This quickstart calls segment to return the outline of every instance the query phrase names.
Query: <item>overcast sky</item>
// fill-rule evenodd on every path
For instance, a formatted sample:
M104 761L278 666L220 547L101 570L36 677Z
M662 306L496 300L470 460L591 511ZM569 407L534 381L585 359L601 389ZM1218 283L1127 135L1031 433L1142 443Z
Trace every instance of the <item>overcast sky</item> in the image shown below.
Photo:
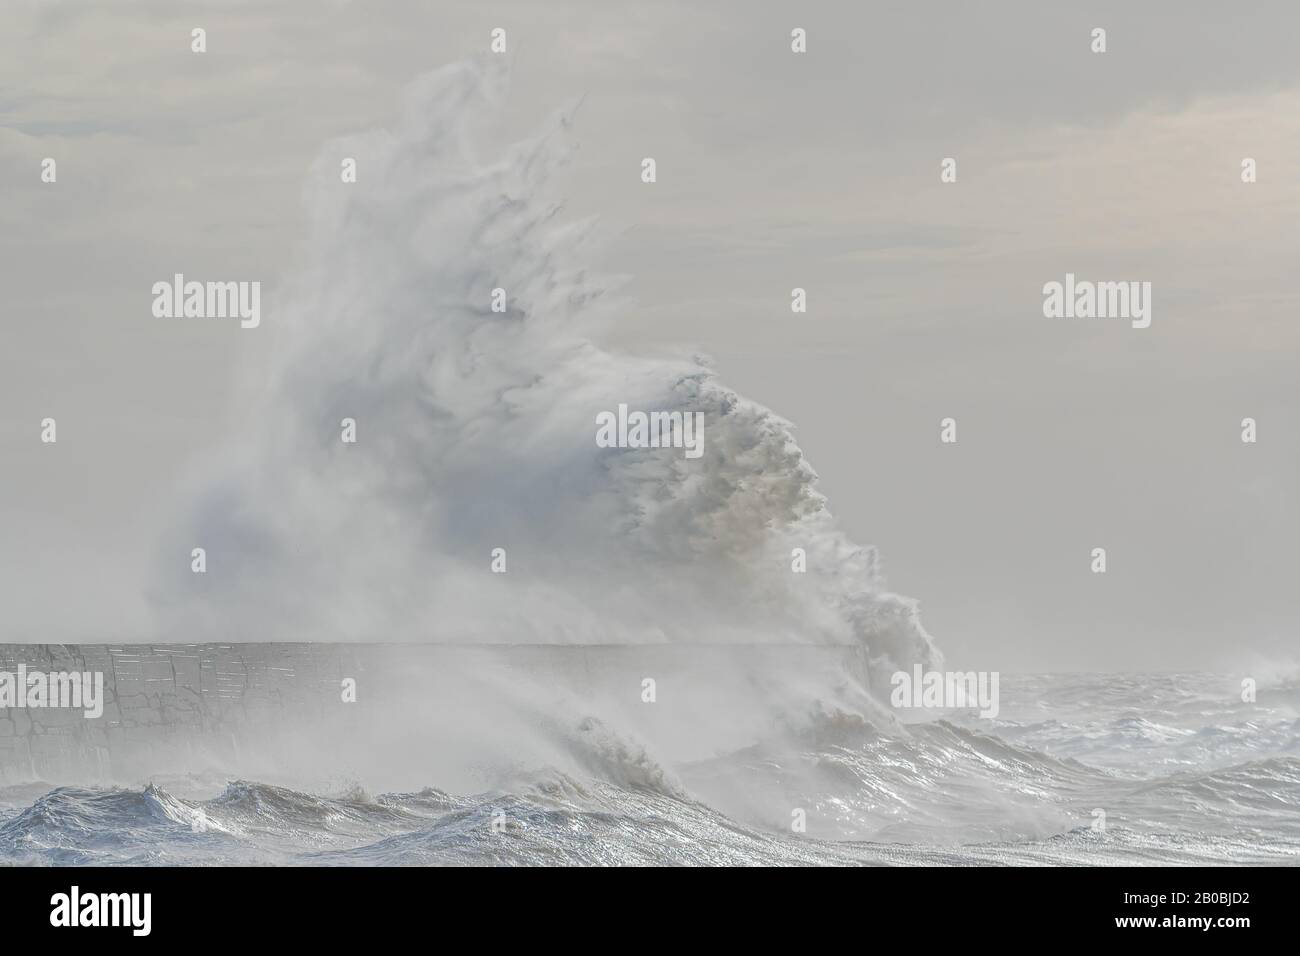
M306 230L299 199L304 174L326 139L393 121L402 87L418 74L487 49L491 28L506 28L514 67L508 106L496 129L503 140L530 135L553 110L583 96L573 133L581 149L561 183L573 217L597 213L616 236L596 267L630 275L629 307L604 344L643 351L704 350L727 383L793 421L834 509L853 539L879 546L890 586L921 601L925 623L954 665L1006 670L1252 668L1298 656L1300 506L1300 68L1297 5L964 3L420 2L8 3L0 14L0 601L0 638L13 641L129 640L147 633L148 569L155 559L163 504L199 454L232 434L234 366L260 339L228 323L157 325L149 287L173 273L277 281ZM1044 319L1041 288L1065 276L1153 283L1153 321ZM39 422L58 418L58 446L39 443ZM643 156L659 163L653 190L638 181ZM957 419L958 444L940 445L939 421ZM808 314L790 314L793 286L808 289ZM957 158L958 183L939 183L940 160ZM1108 549L1108 574L1090 573L1092 548ZM791 28L807 29L808 53L790 53ZM58 159L58 184L39 182L45 156ZM1258 444L1240 442L1240 421L1258 420ZM207 29L208 53L189 52L194 26ZM1258 160L1258 183L1241 183L1242 158ZM1107 29L1107 53L1090 52L1092 28Z

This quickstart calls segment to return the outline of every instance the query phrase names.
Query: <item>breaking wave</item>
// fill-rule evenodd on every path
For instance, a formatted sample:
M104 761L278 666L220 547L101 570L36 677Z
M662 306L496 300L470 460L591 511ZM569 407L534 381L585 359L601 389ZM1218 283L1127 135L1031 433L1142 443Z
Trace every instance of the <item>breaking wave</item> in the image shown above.
M1005 682L1000 718L901 724L882 705L892 671L942 666L913 602L885 588L874 549L853 544L838 527L787 422L723 385L703 359L626 356L595 344L624 309L614 282L594 274L597 223L565 221L550 180L569 154L573 109L560 112L540 135L486 159L476 147L505 90L505 69L486 59L445 68L412 84L397 125L332 143L314 165L304 192L312 226L297 267L270 299L246 376L239 440L200 471L166 553L206 547L207 574L168 571L156 597L164 631L194 640L308 640L690 646L693 661L672 671L678 707L645 708L620 675L605 697L591 678L600 656L567 655L563 667L523 655L511 667L483 668L479 657L410 678L404 705L363 728L373 766L400 765L442 788L380 794L236 779L216 793L181 793L187 787L22 789L1 793L0 860L42 863L913 863L1296 862L1300 857L1295 687L1268 715L1237 710L1236 696L1201 676L1052 675ZM596 415L619 407L704 413L704 454L596 447ZM785 667L773 656L752 667L718 647L793 644L846 646L829 669ZM339 158L357 159L358 182L339 182ZM806 552L807 573L790 573L793 549ZM343 419L355 421L356 444L339 440ZM496 548L505 550L506 575L489 570ZM328 765L337 742L304 757ZM490 309L494 289L506 290L506 312ZM1111 823L1103 831L1091 825L1099 808Z
M573 109L561 111L538 136L485 159L476 147L502 96L507 73L491 59L448 66L412 84L398 123L329 145L312 170L304 193L312 227L297 266L272 297L254 341L238 440L204 471L167 554L202 541L209 555L206 575L170 571L157 599L169 631L222 640L386 640L590 643L763 641L853 644L867 649L873 675L939 659L912 602L885 589L874 549L853 544L838 528L788 422L723 385L702 358L661 359L618 354L593 343L629 304L617 302L616 283L593 272L598 230L594 221L567 222L549 182L570 152ZM690 460L675 449L600 449L594 441L596 414L624 403L639 409L704 413L704 455ZM340 183L339 157L357 158L358 182ZM493 575L488 566L494 548L505 549L508 574ZM808 572L791 574L793 548L805 549ZM339 440L345 417L356 421L356 444ZM497 287L508 296L504 314L489 308Z
M372 796L354 782L319 791L244 779L223 784L185 776L139 789L19 785L0 789L0 864L304 864L355 865L502 864L1132 864L1300 863L1300 767L1293 719L1274 708L1249 721L1273 730L1254 741L1254 757L1224 753L1218 763L1183 763L1178 769L1153 771L1152 765L1178 763L1184 755L1176 739L1159 744L1168 759L1152 761L1152 741L1115 741L1112 764L1126 745L1135 748L1129 769L1105 768L1007 741L1017 722L983 733L947 721L883 728L855 714L826 709L801 727L778 731L746 747L705 759L663 765L632 739L592 718L569 728L569 747L581 756L577 770L542 765L501 775L488 789L459 793L433 788ZM1009 709L1038 704L1043 693L1092 685L1094 700L1111 691L1110 677L1010 681ZM1094 728L1060 720L1052 731L1060 745L1092 737ZM1098 708L1097 724L1104 727L1136 701L1127 697ZM806 833L791 829L792 809L806 815ZM1197 678L1179 680L1181 689L1198 689ZM1097 809L1104 810L1105 827L1095 827ZM1195 731L1195 720L1184 718L1181 729ZM1290 753L1271 753L1279 739Z

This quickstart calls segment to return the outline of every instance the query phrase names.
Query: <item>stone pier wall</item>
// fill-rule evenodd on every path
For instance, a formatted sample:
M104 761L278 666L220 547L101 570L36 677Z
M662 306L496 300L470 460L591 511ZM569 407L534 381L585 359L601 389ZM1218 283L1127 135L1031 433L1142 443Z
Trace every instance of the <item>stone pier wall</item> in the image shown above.
M583 700L598 715L630 707L641 730L680 742L701 722L725 716L719 700L767 701L769 687L788 686L802 674L812 696L850 675L865 680L866 664L861 648L796 645L519 645L232 643L228 644L76 645L0 644L0 672L85 673L103 673L103 715L89 719L81 709L0 707L0 784L34 780L56 783L138 782L155 774L188 774L216 768L234 773L264 773L309 750L347 759L370 752L384 739L422 727L421 721L455 724L498 720L491 700L477 699L453 714L430 710L430 701L451 699L467 681L489 675L499 687L542 688L548 697ZM655 678L662 703L652 708L642 706L642 680ZM356 679L358 703L341 701L343 679Z
M355 645L271 644L143 645L0 645L0 670L16 674L21 663L30 671L103 673L103 715L89 719L81 709L0 707L0 782L31 779L54 781L107 778L132 765L166 760L171 752L179 762L203 747L216 756L237 750L241 739L287 720L303 720L336 704L343 674L356 676L363 668Z

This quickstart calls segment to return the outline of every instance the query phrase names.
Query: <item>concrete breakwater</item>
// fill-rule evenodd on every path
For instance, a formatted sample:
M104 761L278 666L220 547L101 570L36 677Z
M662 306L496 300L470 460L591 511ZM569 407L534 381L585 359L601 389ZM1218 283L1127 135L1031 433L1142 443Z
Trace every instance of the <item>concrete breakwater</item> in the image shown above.
M242 737L288 718L299 720L324 711L337 699L342 673L358 674L363 668L352 645L300 644L0 645L0 671L94 673L103 673L103 714L97 719L88 719L80 708L23 706L0 708L0 782L31 779L57 781L106 779L119 773L148 772L174 761L180 767L198 746L215 758L236 753Z
M308 748L340 757L362 754L424 722L494 721L488 701L449 712L432 706L460 690L467 680L492 679L496 686L544 688L547 693L599 703L601 712L627 709L648 735L681 740L718 695L762 697L764 680L786 680L800 672L819 685L848 673L866 677L861 648L802 645L510 645L266 643L216 643L208 644L0 644L0 672L103 674L102 715L92 720L81 708L49 706L0 706L0 784L36 780L54 783L138 782L158 773L195 773L212 768L252 774L283 766L285 759ZM645 680L657 683L661 703L653 708L643 703Z

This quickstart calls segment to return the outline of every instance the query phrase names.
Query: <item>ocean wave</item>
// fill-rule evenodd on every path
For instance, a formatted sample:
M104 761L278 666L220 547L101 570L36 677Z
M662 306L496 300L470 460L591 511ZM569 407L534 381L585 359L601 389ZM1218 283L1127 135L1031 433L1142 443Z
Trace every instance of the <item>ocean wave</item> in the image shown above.
M395 126L357 134L324 150L304 190L311 227L299 264L277 289L261 336L270 367L249 369L259 428L240 430L239 446L212 463L175 530L184 541L203 540L223 559L210 565L200 588L168 558L157 600L163 623L229 634L273 634L280 640L434 640L625 644L718 642L840 644L863 650L867 681L885 688L892 669L941 660L913 602L887 590L873 549L850 541L834 518L788 422L726 386L701 357L651 358L617 353L594 344L617 315L615 284L592 269L595 223L565 223L550 181L572 150L573 109L561 110L540 134L486 160L476 148L485 118L496 114L508 79L497 57L441 69L412 83ZM595 441L596 416L618 406L704 415L704 454L689 460L673 449L601 448ZM339 190L336 154L341 147L368 172ZM506 549L508 578L490 573L487 560L496 548ZM339 442L339 422L346 417L358 422L356 447ZM508 295L504 313L489 309L494 287ZM806 574L790 573L796 548L806 556Z
M616 742L617 763L597 762L597 776L544 768L517 775L505 788L460 796L435 788L372 796L360 790L324 795L267 783L237 780L208 800L183 800L161 788L52 788L0 824L0 861L23 864L260 864L381 865L870 864L1288 863L1300 862L1300 759L1281 756L1199 773L1183 772L1146 780L1045 755L946 723L882 730L840 715L810 735L785 734L730 754L680 767L671 787L642 753ZM802 812L807 828L792 827L791 810ZM597 752L608 752L602 730Z

